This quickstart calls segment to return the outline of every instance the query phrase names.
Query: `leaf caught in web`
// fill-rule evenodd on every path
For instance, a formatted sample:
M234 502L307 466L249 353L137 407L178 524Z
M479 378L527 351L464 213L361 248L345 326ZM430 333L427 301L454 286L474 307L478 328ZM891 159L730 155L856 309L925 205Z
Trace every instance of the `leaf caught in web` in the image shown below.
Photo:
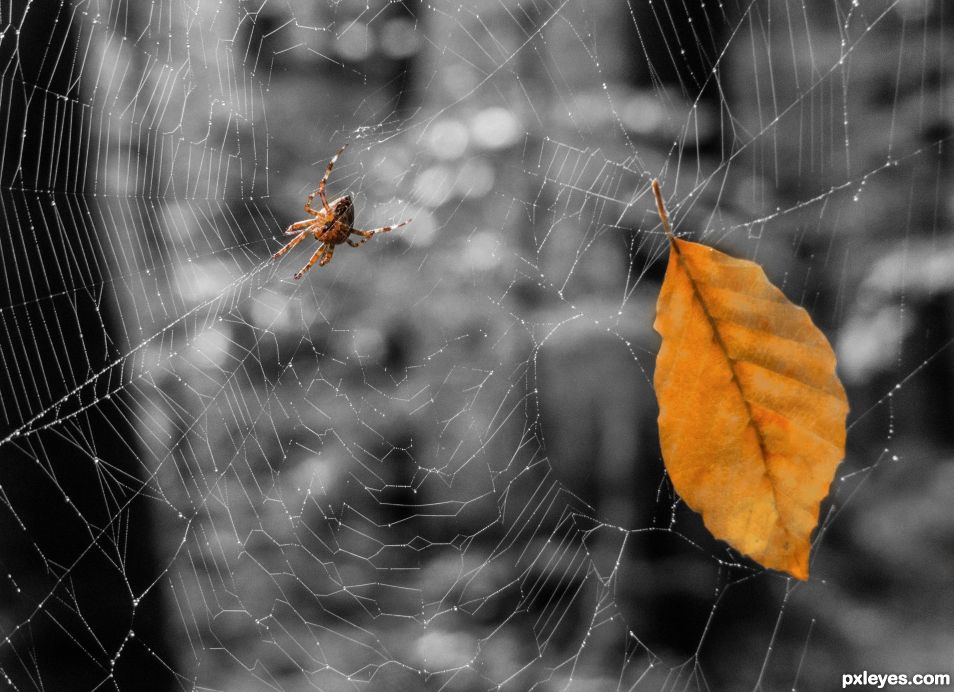
M804 309L791 303L754 262L733 258L706 246L676 238L671 232L657 181L653 183L657 204L670 244L670 255L653 328L663 337L653 378L660 410L658 422L663 459L676 491L691 508L700 513L712 534L765 566L807 580L811 534L817 524L820 502L827 494L836 468L844 454L848 405L844 390L835 372L835 356L828 342Z

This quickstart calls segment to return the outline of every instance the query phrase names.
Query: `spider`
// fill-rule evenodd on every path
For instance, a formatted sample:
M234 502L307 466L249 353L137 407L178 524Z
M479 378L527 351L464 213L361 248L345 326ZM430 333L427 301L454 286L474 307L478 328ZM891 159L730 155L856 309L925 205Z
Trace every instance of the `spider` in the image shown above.
M339 156L347 148L346 143L332 157L316 190L309 195L303 209L313 217L291 224L283 234L295 237L283 247L272 255L272 259L278 259L293 248L309 235L313 235L321 244L305 266L293 276L297 281L317 262L321 268L331 261L336 245L347 242L351 247L359 247L377 233L385 233L408 224L413 219L408 219L397 224L384 226L370 230L361 230L353 228L354 208L351 197L347 195L338 198L329 203L326 197L325 190L328 179ZM322 207L315 209L310 206L316 195L321 199ZM351 234L361 236L362 240L356 242L350 239Z

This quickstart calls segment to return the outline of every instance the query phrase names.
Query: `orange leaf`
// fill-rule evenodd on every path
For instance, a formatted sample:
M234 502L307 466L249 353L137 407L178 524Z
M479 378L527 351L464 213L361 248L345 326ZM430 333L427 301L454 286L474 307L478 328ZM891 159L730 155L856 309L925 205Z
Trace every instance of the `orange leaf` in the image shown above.
M807 579L811 534L817 523L820 503L827 494L837 466L844 454L848 405L844 390L835 372L835 357L830 345L804 309L791 303L767 278L759 265L672 236L658 184L653 181L659 213L670 242L669 262L659 297L654 328L663 337L653 378L660 410L658 422L663 459L676 491L691 508L700 513L710 533L766 567L786 572L799 579Z

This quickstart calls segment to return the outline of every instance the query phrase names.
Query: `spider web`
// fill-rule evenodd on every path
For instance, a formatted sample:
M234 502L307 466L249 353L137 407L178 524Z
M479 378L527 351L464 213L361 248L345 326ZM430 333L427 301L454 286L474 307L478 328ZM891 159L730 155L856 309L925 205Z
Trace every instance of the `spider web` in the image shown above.
M953 536L950 420L952 351L951 12L940 0L759 0L718 3L456 2L90 2L0 7L3 122L0 358L1 669L10 689L357 690L574 690L831 689L849 672L950 672L952 607L945 556ZM648 189L660 177L678 230L760 263L789 297L806 307L836 344L852 404L848 453L823 510L809 583L795 584L715 542L670 488L655 439L653 312L666 248ZM269 259L335 150L347 141L328 193L354 195L357 227L371 228L413 217L413 224L354 249L340 246L333 262L295 282L291 277L316 248L308 241L277 263Z

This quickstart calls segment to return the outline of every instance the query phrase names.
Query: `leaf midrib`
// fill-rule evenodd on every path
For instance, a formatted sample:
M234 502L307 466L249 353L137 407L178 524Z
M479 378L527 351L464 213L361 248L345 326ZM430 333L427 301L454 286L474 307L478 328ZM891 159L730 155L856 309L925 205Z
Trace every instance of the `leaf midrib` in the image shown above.
M675 252L677 261L688 279L694 296L698 301L711 328L718 346L728 362L731 375L747 413L749 424L755 432L758 441L764 475L768 477L772 492L773 505L781 527L787 535L792 535L784 520L779 505L777 482L767 462L768 455L763 434L756 422L750 405L735 368L736 360L730 356L728 349L719 331L716 320L711 314L699 287L691 272L675 237L670 237L671 250Z

